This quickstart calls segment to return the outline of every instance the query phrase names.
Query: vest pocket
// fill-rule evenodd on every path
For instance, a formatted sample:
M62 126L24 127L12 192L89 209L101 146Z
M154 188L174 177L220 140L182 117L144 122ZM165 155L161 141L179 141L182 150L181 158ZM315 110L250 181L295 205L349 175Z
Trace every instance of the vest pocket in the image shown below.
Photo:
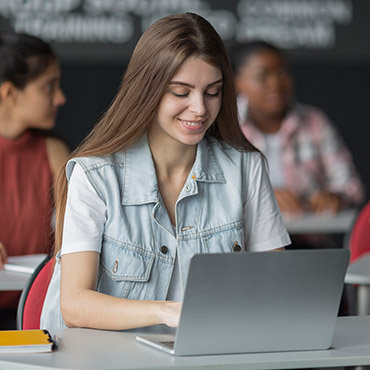
M208 235L204 236L202 239L204 253L237 253L245 251L244 238L244 233L243 228L242 221L238 221L233 223L216 227L208 231Z
M101 253L100 266L100 275L98 282L97 291L114 296L132 299L145 299L148 282L150 278L154 261L153 257L147 255L145 250L141 250L138 247L134 248L129 245L118 246L111 243L104 243L104 252Z

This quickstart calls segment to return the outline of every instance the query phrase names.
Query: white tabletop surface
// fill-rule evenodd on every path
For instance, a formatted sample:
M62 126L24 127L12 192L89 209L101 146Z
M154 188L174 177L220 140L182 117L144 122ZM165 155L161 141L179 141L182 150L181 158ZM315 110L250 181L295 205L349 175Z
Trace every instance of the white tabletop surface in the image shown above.
M36 255L16 256L12 257L8 257L8 263L5 268L5 270L0 270L0 291L19 290L23 290L28 280L32 273L36 268L45 258L47 254L34 254ZM30 272L24 273L11 271L7 271L6 268L22 270L25 267L30 269Z
M329 350L270 353L259 353L230 355L175 357L140 343L135 340L136 333L107 331L84 329L66 329L62 336L59 349L53 353L35 354L0 354L0 368L12 370L77 369L132 369L167 369L171 368L182 369L233 369L237 370L246 369L283 369L365 365L370 364L370 316L358 316L354 317L342 317L338 318L332 346Z
M349 209L338 212L336 215L327 214L319 215L312 213L306 213L302 216L295 219L283 214L283 218L286 226L289 233L293 234L314 233L337 233L344 234L348 232L351 228L358 212L356 209Z
M345 283L355 284L370 285L370 253L367 253L362 256L349 265L345 278Z
M18 273L7 271L0 270L0 291L19 290L23 290L30 275L28 274Z

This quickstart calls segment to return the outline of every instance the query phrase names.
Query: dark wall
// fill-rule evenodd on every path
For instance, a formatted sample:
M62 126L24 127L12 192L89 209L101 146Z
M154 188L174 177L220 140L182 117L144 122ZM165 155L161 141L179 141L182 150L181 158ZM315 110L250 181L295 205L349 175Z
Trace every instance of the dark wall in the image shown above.
M56 126L54 131L62 136L68 143L72 150L78 145L89 132L110 104L117 91L126 66L125 64L120 65L84 64L62 64L62 81L61 86L67 98L67 102L65 106L61 107L58 114Z
M310 61L306 62L301 61L291 63L296 84L296 95L301 102L311 104L323 109L339 130L352 153L354 161L367 189L368 197L370 193L370 172L369 168L370 154L370 62L335 62L330 63ZM68 100L66 105L60 110L55 131L64 137L72 148L75 148L88 133L108 106L115 95L126 66L126 61L120 65L110 64L62 64L62 85Z

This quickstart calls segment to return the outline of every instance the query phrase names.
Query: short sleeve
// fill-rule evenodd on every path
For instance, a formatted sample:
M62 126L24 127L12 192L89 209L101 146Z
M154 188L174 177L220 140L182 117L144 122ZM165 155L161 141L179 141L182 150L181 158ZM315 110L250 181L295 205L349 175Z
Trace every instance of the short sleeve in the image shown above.
M247 250L252 251L264 251L276 249L291 244L290 238L283 221L268 175L266 168L265 161L260 154L251 153L246 179L247 183L245 187L244 217L245 223L244 227L246 246Z
M63 239L62 243L61 254L65 254L77 252L92 251L101 252L102 237L106 218L106 204L97 194L80 165L77 162L74 167L69 181L63 232Z

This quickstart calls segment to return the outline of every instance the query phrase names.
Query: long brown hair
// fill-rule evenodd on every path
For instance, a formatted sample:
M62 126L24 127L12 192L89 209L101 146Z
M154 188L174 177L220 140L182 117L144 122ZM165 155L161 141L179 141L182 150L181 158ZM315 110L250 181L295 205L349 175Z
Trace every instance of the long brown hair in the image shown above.
M196 56L221 69L223 76L223 87L221 108L215 123L211 126L207 134L222 140L239 150L251 151L255 149L244 136L239 126L233 72L223 41L210 23L200 16L192 13L170 15L159 20L150 26L143 34L137 44L115 99L103 117L97 124L79 147L72 153L72 157L91 156L101 156L125 150L131 146L147 131L154 119L160 101L170 81L186 58L190 56ZM67 192L67 182L64 172L60 173L57 184L57 192L59 196L57 203L56 245L55 251L59 251L62 240L62 232Z

